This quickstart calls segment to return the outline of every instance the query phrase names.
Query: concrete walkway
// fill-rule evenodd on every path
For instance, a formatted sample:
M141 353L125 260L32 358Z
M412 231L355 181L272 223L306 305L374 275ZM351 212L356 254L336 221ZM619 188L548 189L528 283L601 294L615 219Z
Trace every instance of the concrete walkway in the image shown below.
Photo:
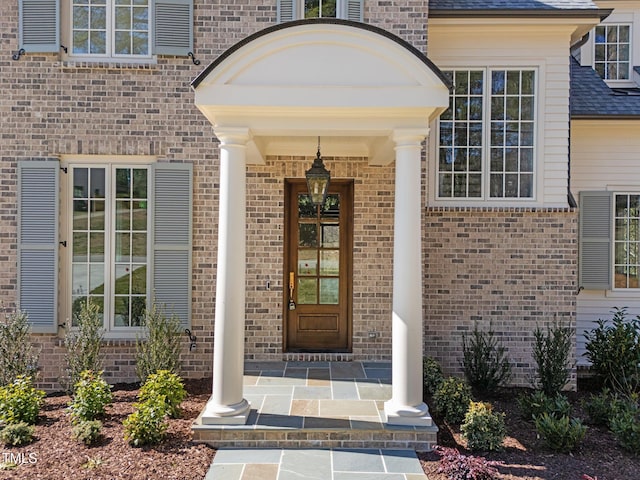
M427 480L414 450L400 449L243 449L223 448L218 450L204 480L380 480Z

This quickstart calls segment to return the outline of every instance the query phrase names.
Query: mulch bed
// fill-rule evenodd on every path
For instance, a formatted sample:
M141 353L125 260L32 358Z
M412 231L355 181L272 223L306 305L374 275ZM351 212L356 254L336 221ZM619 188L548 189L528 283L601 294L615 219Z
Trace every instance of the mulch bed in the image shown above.
M138 389L131 385L117 385L114 390L114 401L103 421L103 439L96 445L88 448L71 438L71 426L66 408L69 401L69 396L50 396L46 398L36 426L36 439L32 444L21 447L0 446L0 463L10 453L14 459L23 459L24 463L12 469L0 471L0 478L20 480L29 479L84 479L88 480L117 479L140 479L187 480L204 479L216 450L191 441L190 427L210 396L211 384L210 379L185 382L189 396L182 404L183 418L170 420L166 440L154 447L133 448L124 440L122 422L133 410ZM582 446L572 454L558 454L545 449L531 422L522 420L516 398L523 390L506 388L494 398L484 399L492 402L495 410L505 412L508 434L504 452L487 454L485 458L504 462L499 469L502 480L581 480L584 473L602 480L627 480L640 479L640 459L622 450L608 431L590 425ZM458 426L449 426L435 415L436 422L440 428L439 445L453 447L468 455ZM447 480L444 475L437 473L439 458L434 452L418 455L429 480ZM586 391L568 394L574 406L574 416L586 418L579 401L589 395Z
M580 447L572 454L560 454L548 450L538 436L533 423L523 419L516 399L525 389L510 389L502 390L495 398L482 399L492 403L494 411L506 413L507 438L504 451L484 455L467 451L458 426L450 426L436 416L434 418L440 429L438 441L441 446L457 448L461 453L485 457L489 460L502 461L503 465L498 468L501 480L545 480L549 479L568 480L582 480L584 473L600 480L625 480L640 479L640 458L621 449L612 434L605 428L588 425L587 433ZM440 457L435 453L418 454L424 470L430 480L447 480L447 476L437 473ZM589 392L567 392L573 407L572 416L585 420L587 416L581 406L581 400L589 398Z

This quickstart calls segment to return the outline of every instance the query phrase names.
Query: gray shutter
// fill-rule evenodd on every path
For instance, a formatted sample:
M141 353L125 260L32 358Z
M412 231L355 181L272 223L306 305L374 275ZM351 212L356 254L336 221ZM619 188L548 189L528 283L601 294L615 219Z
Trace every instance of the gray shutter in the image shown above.
M193 0L155 0L153 10L154 17L153 20L154 36L153 43L153 54L186 56L189 52L193 52Z
M297 7L298 1L296 0L277 0L277 23L281 23L291 21L298 19Z
M346 19L352 21L363 22L363 0L346 0Z
M191 250L192 228L192 165L180 163L158 163L153 166L153 190L152 233L153 237L152 280L152 293L157 304L165 309L167 315L176 314L184 327L190 326L191 296Z
M57 304L58 236L58 202L59 180L59 161L52 161L21 161L18 165L18 307L27 313L32 327L32 331L39 333L57 333Z
M580 192L579 231L579 287L586 289L610 289L612 285L612 250L611 233L613 228L612 213L612 193L605 191L586 191Z
M58 52L60 47L60 31L59 0L19 0L19 39L20 47L29 53L34 52Z

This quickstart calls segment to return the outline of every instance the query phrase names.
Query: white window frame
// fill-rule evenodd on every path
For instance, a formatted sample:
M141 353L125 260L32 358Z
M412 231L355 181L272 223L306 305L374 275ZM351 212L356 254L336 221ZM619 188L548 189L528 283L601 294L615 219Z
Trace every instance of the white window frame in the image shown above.
M617 204L617 196L636 196L640 197L640 191L622 190L620 191L612 191L612 210L611 217L612 223L611 227L612 231L611 236L611 264L612 272L611 291L614 293L635 293L640 292L640 284L637 288L629 287L616 287L616 245L623 242L619 242L616 240L616 236ZM638 232L639 253L640 255L640 232ZM638 267L640 270L640 261Z
M434 180L431 184L433 191L431 198L439 204L485 204L503 205L507 203L530 204L537 201L538 193L538 171L540 167L538 155L538 138L540 126L540 114L539 107L542 96L540 89L541 81L541 72L537 65L525 65L493 66L459 65L448 67L440 67L444 71L483 71L483 121L482 144L481 195L477 197L469 197L441 196L439 190L440 120L435 122L435 135L434 140L435 149L432 149ZM531 190L531 197L490 197L490 190L491 168L490 170L491 128L490 104L491 100L491 74L496 71L533 71L535 76L534 80L533 129L533 143L532 148L533 162Z
M312 17L315 18L330 18L347 19L347 0L336 0L336 17ZM305 0L295 0L297 4L299 14L298 19L305 19ZM324 0L318 0L321 2Z
M592 32L593 37L591 54L592 56L592 67L597 73L596 66L596 48L598 44L596 42L596 28L603 27L606 29L610 27L629 27L628 59L627 62L628 63L627 78L619 78L619 73L617 78L606 78L606 74L603 78L607 83L616 84L623 84L631 82L633 78L633 68L634 64L633 57L633 27L632 23L626 22L613 22L609 23L603 23L594 28ZM597 63L604 63L606 73L607 67L611 62L605 60L606 61ZM620 45L619 40L616 45ZM619 60L614 63L619 64ZM605 46L610 44L604 43Z
M62 304L66 306L66 321L72 324L73 286L73 274L72 270L73 260L72 252L73 246L73 168L104 168L108 173L105 177L105 207L105 211L109 207L109 217L105 219L105 262L104 309L103 326L105 330L105 338L120 339L133 339L146 331L140 326L115 326L114 322L115 296L112 286L115 273L115 184L114 179L117 168L147 169L147 199L148 203L147 218L147 258L146 281L147 290L145 298L147 307L151 305L152 298L151 291L151 261L152 243L151 234L152 222L150 205L154 200L152 196L152 175L151 164L156 162L148 157L140 159L126 156L122 158L97 156L97 159L77 158L63 164L63 168L67 168L67 180L64 193L65 197L63 214L66 218L67 257L65 261L63 270L66 274L66 292L63 292Z
M74 32L73 25L73 14L74 0L62 0L67 3L63 10L62 35L66 39L64 44L67 49L65 57L69 59L88 61L99 61L112 60L127 63L133 62L140 63L147 63L152 61L155 57L152 52L153 12L152 13L153 0L148 0L148 38L147 42L148 50L148 54L144 55L126 54L115 54L115 16L116 0L103 0L107 3L106 33L106 51L104 54L86 53L74 53L73 36Z

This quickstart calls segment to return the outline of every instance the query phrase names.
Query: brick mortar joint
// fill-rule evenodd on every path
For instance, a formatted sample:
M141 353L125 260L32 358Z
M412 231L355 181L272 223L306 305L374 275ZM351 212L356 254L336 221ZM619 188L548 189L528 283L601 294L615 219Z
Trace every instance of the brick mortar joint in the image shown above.
M476 206L429 206L425 208L427 213L434 212L470 212L521 213L577 213L579 209L572 207L498 207Z

